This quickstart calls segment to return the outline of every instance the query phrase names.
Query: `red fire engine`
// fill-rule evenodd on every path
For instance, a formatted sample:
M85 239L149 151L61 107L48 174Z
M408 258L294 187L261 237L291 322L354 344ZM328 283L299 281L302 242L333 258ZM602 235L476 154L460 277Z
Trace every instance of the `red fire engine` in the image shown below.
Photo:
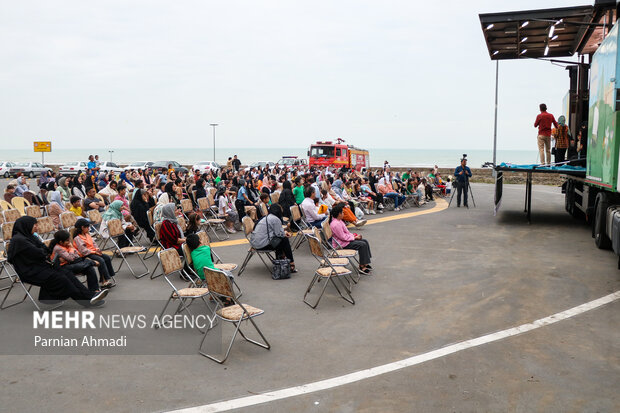
M312 144L308 153L310 166L329 166L339 168L343 167L358 170L370 167L369 152L366 150L357 148L353 146L344 144L345 140L338 138L336 142L328 141L318 141L314 144Z

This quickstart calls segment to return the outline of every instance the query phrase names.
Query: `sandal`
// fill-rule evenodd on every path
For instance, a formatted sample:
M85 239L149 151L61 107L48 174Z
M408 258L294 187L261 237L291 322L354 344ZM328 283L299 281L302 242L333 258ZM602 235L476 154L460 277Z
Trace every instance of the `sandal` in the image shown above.
M297 272L296 268L294 264L290 266L290 273L297 273L298 271Z

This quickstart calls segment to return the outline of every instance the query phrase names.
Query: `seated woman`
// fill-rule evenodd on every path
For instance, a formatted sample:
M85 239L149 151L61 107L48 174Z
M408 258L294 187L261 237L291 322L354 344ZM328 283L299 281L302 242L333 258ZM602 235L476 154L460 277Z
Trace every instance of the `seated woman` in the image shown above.
M368 274L372 268L370 265L371 257L370 247L368 241L363 239L361 235L350 233L343 220L343 212L344 206L341 204L337 204L332 209L330 216L330 226L332 233L332 243L335 248L343 248L354 249L359 252L360 260L359 272L364 274Z
M127 186L123 184L118 186L118 192L113 201L122 201L123 207L121 211L124 219L129 222L131 215L129 202L127 198Z
M179 225L176 215L176 206L172 203L168 203L162 207L161 211L162 213L162 224L160 232L160 241L165 249L171 248L175 248L182 257L182 244L186 241L183 231Z
M216 194L216 198L218 203L218 214L225 217L226 221L225 225L228 232L232 234L236 232L234 226L238 221L238 213L234 208L233 210L234 201L232 201L225 185L221 185L218 190Z
M113 279L115 272L112 265L112 261L109 256L102 253L89 233L90 222L85 219L78 219L74 226L73 235L73 244L79 255L94 261L98 263L99 277L103 287L105 288L109 288L115 285Z
M148 212L151 207L149 201L153 202L147 191L140 189L135 189L130 208L132 216L140 227L145 230L148 238L152 242L155 236L154 231L149 222L148 217Z
M296 200L294 195L292 191L292 186L290 181L287 180L282 183L282 190L279 197L278 203L282 209L282 215L285 217L290 218L291 214L290 211L290 207L296 204Z
M127 237L121 237L117 245L121 248L128 246L130 242L126 239L133 240L135 227L129 222L124 219L122 212L124 208L123 201L117 200L110 204L107 211L102 214L102 221L100 229L101 235L105 238L109 238L109 233L107 225L108 220L119 219Z
M89 290L68 270L52 268L48 260L48 249L35 234L37 221L34 217L25 216L19 218L14 224L11 241L7 253L8 262L12 264L21 280L33 285L40 287L39 301L56 301L71 298L83 306L99 306L104 304L104 298L108 295L108 290L103 290L97 293Z
M69 202L70 197L72 194L71 195L71 190L68 185L71 183L71 177L61 177L58 181L58 190L60 193L62 197L62 202Z
M99 263L90 259L82 257L72 245L70 239L70 235L68 231L64 230L60 230L55 233L49 247L52 251L51 258L52 262L57 259L59 264L62 268L70 271L74 274L84 274L87 279L88 289L97 293L101 289L98 281L98 277L95 268ZM101 286L104 288L109 288L114 285L109 282Z
M256 225L250 237L250 243L256 250L272 250L276 252L276 257L280 259L286 257L290 262L291 273L296 272L294 260L290 243L288 238L292 235L282 229L282 209L277 203L270 206L268 215L260 220ZM271 244L272 238L279 238L280 242L274 248Z
M117 182L113 180L110 180L106 187L99 191L99 194L105 199L106 203L111 203L115 198L118 194L117 190L118 186Z
M186 228L184 232L186 237L192 234L194 234L200 231L200 225L201 217L196 213L191 212L188 216L188 220Z
M60 191L50 191L50 203L47 209L48 215L50 216L55 227L57 229L61 227L60 215L65 211L65 206L62 201L62 197Z

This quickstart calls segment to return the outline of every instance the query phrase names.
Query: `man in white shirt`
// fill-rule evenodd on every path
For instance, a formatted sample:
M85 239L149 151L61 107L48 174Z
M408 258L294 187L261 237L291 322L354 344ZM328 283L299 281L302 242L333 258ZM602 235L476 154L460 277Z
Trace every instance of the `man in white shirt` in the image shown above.
M300 205L302 209L305 216L307 222L312 226L317 228L321 228L322 222L326 219L327 215L318 213L318 208L315 203L316 196L314 188L309 187L305 189L305 198Z

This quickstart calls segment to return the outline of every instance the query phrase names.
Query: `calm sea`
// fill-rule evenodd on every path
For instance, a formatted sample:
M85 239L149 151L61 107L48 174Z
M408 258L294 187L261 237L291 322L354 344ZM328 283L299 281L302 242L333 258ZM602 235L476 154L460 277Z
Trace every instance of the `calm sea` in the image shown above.
M50 153L45 153L45 164L60 164L71 161L86 160L89 154L99 154L101 160L111 160L120 164L125 164L137 161L146 161L173 160L185 165L192 164L199 161L213 160L213 153L212 148L169 148L165 149L157 148L152 149L110 148L90 149L55 149ZM468 156L470 167L479 167L485 162L492 161L492 150L435 149L369 149L372 166L381 166L386 159L393 166L432 166L436 164L441 167L451 167L459 164L460 159L465 152ZM295 155L300 157L307 158L307 148L216 148L216 161L223 164L228 157L237 154L243 164L249 164L256 161L271 161L275 162L285 155ZM537 150L526 151L514 150L498 150L497 161L520 164L535 163L537 159ZM32 161L41 161L41 154L28 150L8 150L0 149L0 161L11 161L15 162Z

